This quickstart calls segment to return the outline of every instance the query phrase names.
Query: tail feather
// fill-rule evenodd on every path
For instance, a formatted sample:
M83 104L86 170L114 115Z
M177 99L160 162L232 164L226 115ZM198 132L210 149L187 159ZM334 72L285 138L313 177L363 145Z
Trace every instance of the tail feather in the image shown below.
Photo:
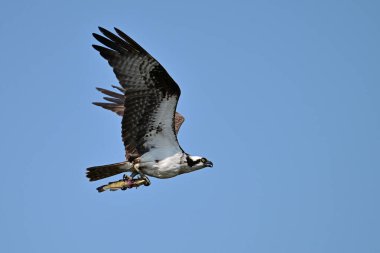
M98 166L87 168L87 175L86 175L89 179L90 181L94 181L113 176L121 173L128 172L131 166L131 163L130 163L126 161L126 162L117 163L113 164Z

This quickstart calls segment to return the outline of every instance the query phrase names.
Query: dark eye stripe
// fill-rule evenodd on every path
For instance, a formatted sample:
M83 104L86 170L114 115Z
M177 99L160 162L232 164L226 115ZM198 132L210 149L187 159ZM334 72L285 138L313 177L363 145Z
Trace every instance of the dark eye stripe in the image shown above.
M192 159L188 156L186 158L187 162L190 167L194 166L197 162L197 161L190 160Z

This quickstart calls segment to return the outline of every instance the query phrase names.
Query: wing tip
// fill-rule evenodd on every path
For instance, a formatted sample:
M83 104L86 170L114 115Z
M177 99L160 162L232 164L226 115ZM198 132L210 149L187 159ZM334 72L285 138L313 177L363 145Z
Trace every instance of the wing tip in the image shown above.
M114 103L97 102L92 102L93 105L101 107L107 109L107 107L114 105Z
M99 31L103 34L106 35L106 33L110 33L111 32L106 29L100 26L98 26Z
M121 30L119 28L115 27L113 27L114 29L117 33L121 32Z
M94 44L92 44L92 47L96 50L100 52L102 48L101 46Z

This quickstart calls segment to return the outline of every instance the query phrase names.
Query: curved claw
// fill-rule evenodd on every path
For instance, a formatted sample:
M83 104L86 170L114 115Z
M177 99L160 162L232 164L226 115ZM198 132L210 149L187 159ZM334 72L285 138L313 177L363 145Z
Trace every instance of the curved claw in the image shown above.
M151 183L148 177L144 175L142 178L145 182L144 181L144 186L149 186Z
M131 176L133 179L136 175L140 175L140 179L144 180L144 183L142 183L146 186L149 186L151 183L148 177L142 173L142 172L139 168L140 164L139 163L140 161L138 160L136 161L134 161L134 163L132 167L132 172Z

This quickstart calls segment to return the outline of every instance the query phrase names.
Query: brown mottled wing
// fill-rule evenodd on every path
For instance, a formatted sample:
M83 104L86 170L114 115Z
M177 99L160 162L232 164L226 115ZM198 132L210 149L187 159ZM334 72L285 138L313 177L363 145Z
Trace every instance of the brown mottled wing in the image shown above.
M104 101L105 100L109 102L94 102L93 104L101 107L108 110L115 112L117 115L122 116L124 115L124 95L116 92L101 88L97 88L97 90L104 94L108 96L109 97L103 97ZM179 130L185 119L180 113L176 112L175 117L175 130L176 134L178 134ZM112 87L118 90L123 93L126 91L122 88L117 86L112 85Z
M131 160L153 149L158 152L152 152L157 159L164 158L182 150L179 145L175 131L175 113L177 104L180 94L180 88L161 65L149 54L126 34L116 28L115 29L118 36L104 29L99 27L99 29L103 35L93 34L94 37L106 47L96 45L92 45L108 62L111 66L124 91L124 109L122 123L122 136L125 147L126 147L127 159Z
M179 130L185 119L180 113L176 112L175 115L175 130L176 134L178 134Z

